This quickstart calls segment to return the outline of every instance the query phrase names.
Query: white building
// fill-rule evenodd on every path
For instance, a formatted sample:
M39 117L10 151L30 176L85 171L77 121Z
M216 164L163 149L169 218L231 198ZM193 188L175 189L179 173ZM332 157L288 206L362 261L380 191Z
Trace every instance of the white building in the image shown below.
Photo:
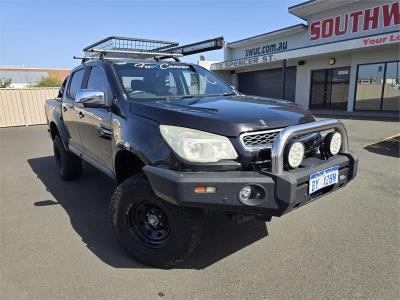
M376 1L344 0L313 0L288 8L289 12L306 21L307 25L300 24L226 44L224 51L224 62L211 64L211 69L243 93L255 95L288 99L310 109L330 109L348 111L399 111L400 97L400 3L394 0Z

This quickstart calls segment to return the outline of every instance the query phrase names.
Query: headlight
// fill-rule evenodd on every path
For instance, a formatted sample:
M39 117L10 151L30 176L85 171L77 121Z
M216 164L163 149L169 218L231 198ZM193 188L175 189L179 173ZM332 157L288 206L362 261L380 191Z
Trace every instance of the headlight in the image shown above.
M303 159L305 152L305 147L303 143L301 142L295 142L290 145L289 146L287 153L286 158L288 165L292 168L297 168L301 163Z
M160 125L160 131L162 136L172 149L181 157L186 160L193 162L216 162L223 159L237 159L237 154L228 138L214 134L197 130L174 126Z
M324 138L322 147L322 151L326 156L333 155L331 156L338 154L341 148L342 141L342 137L340 133L338 132L329 132Z

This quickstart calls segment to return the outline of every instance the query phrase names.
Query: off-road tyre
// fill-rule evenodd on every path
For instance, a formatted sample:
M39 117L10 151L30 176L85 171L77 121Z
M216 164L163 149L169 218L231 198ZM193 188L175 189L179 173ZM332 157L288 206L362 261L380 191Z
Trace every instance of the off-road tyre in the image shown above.
M66 181L69 181L77 179L81 176L82 170L82 162L80 158L74 154L67 151L65 148L59 135L56 135L53 140L53 145L54 155L58 172L61 178Z
M144 173L140 172L122 182L116 189L110 201L110 211L113 230L118 240L129 254L135 259L145 264L159 268L168 269L178 265L184 261L193 251L199 243L204 231L204 217L203 210L177 206L161 199L154 193ZM146 219L150 213L158 214L160 229L151 226L151 220ZM158 235L160 240L154 241Z

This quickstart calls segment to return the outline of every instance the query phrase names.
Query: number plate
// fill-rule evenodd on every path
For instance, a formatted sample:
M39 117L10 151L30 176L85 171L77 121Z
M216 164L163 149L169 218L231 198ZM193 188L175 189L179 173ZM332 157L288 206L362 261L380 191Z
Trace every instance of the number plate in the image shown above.
M311 194L325 187L338 183L339 171L339 166L335 166L312 174L310 175L309 188L309 194Z

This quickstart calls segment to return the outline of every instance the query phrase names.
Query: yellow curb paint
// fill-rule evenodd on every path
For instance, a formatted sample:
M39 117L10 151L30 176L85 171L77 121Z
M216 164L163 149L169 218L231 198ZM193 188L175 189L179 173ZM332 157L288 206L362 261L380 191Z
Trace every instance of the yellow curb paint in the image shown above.
M381 142L396 138L396 137L400 136L400 133L393 135L385 138L376 142L374 142L370 144L368 144L365 146L363 147L368 147L373 146Z

